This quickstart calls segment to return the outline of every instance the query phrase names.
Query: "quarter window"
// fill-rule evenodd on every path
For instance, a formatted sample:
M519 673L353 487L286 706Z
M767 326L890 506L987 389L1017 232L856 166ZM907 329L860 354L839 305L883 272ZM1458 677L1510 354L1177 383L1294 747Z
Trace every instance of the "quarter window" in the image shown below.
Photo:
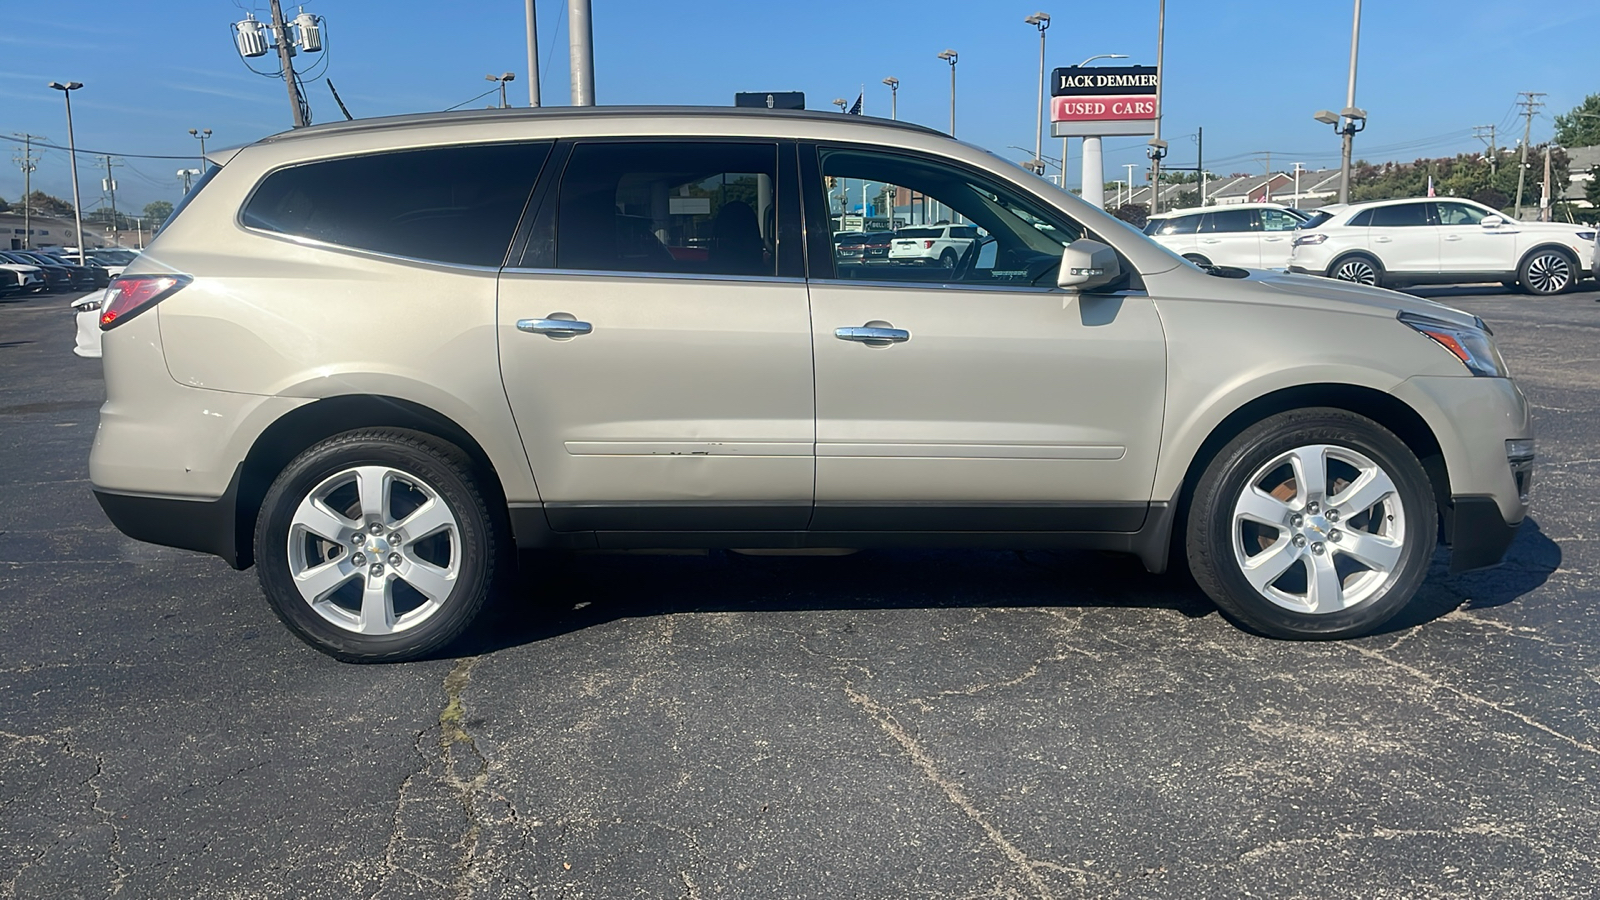
M1417 227L1430 225L1427 214L1427 204L1419 203L1407 203L1388 206L1376 207L1371 210L1372 217L1371 222L1372 227Z
M551 145L546 143L455 146L375 154L302 164L269 174L247 203L242 216L247 226L337 245L417 259L456 264L498 267L502 265L519 219Z
M576 145L561 181L556 213L556 267L565 269L715 275L773 276L777 269L776 144L711 143L590 143Z

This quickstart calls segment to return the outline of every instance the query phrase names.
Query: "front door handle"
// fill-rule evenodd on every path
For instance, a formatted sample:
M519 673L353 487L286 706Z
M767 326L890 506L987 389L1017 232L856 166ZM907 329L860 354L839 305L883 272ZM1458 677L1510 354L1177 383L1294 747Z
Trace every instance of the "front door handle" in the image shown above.
M594 329L591 323L576 320L570 313L551 313L547 318L521 319L516 322L516 327L519 331L536 334L543 334L554 339L567 339L591 333Z
M887 322L870 322L863 326L853 327L840 327L835 329L835 337L841 340L864 343L870 346L887 346L894 343L907 342L911 336L909 331L892 327Z

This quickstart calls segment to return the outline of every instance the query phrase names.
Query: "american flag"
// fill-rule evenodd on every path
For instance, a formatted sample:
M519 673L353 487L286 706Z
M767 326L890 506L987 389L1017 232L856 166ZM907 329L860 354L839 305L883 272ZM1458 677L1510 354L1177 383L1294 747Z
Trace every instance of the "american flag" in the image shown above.
M1432 198L1436 197L1435 189L1432 176L1429 174L1427 188L1427 197Z
M864 91L858 95L858 98L848 111L848 114L855 115L862 115L863 102L864 96Z

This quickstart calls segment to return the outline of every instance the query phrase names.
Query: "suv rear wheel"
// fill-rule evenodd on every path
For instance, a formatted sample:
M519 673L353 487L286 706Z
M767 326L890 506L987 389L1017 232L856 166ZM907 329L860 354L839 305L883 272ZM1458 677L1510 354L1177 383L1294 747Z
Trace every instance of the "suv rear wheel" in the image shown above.
M402 661L434 653L459 637L479 613L491 591L499 542L504 540L474 481L469 460L459 449L416 432L393 429L353 431L327 439L302 453L281 472L266 495L255 533L255 552L260 582L270 604L285 624L323 653L351 662Z
M1424 580L1436 540L1436 511L1428 479L1417 457L1393 434L1372 420L1341 409L1313 408L1274 415L1244 431L1215 456L1197 485L1187 527L1187 556L1196 581L1228 616L1267 635L1298 640L1353 637L1373 630L1405 607Z
M1330 275L1335 279L1361 284L1382 287L1385 274L1382 265L1373 257L1363 254L1352 254L1337 260L1330 269Z

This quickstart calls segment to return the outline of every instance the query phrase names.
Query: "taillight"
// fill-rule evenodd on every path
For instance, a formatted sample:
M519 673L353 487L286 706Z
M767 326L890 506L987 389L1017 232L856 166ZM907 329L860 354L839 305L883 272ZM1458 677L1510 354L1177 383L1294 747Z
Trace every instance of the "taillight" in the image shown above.
M99 324L102 331L107 331L151 307L156 303L190 283L193 279L186 275L167 274L163 275L146 275L122 276L114 280L108 287L102 304Z
M930 239L924 241L924 249L930 249L935 245L935 241Z

